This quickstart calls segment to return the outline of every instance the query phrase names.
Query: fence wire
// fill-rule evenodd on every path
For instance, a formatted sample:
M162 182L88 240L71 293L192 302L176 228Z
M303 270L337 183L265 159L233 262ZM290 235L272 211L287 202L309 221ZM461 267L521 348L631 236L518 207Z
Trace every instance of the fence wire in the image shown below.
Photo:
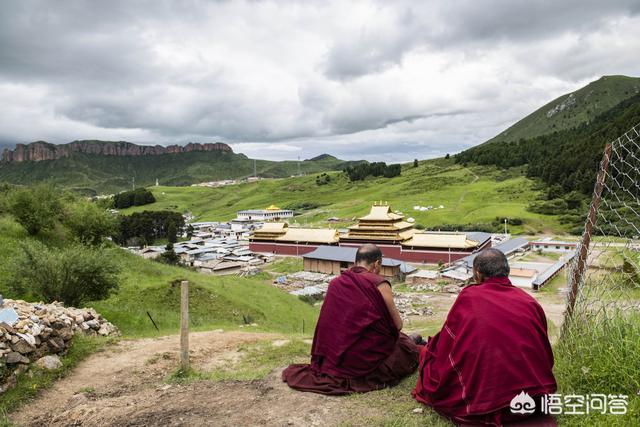
M636 321L631 317L640 313L640 123L610 144L610 150L606 150L599 173L601 187L596 183L594 194L581 242L569 270L568 313L563 334L589 334L590 328L585 325L594 325L612 321L620 323ZM572 304L572 289L575 290L575 305Z

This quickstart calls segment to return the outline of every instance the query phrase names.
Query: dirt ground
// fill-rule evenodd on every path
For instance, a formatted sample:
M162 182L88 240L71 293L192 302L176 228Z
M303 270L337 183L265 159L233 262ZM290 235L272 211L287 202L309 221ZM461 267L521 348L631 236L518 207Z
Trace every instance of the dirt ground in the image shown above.
M81 362L73 372L9 418L18 426L136 426L159 425L184 426L217 425L335 425L341 422L341 410L345 410L344 399L291 391L280 379L280 370L273 372L265 380L226 382L198 381L182 385L168 384L164 380L176 366L179 347L179 336L122 342ZM274 334L212 331L190 334L191 361L197 369L211 369L234 358L238 345L266 339L278 340L283 337Z
M185 384L166 384L166 378L176 368L179 349L179 336L122 341L104 351L94 354L77 366L72 373L9 417L18 426L143 426L154 425L187 426L216 425L227 426L250 425L290 426L338 425L346 421L354 425L354 414L361 413L367 408L353 408L353 402L343 398L296 392L288 388L280 379L281 367L262 380L213 382L209 381L196 381ZM285 337L275 334L216 330L190 334L191 361L195 369L206 371L231 363L239 357L238 346L267 339L276 343ZM441 295L433 298L432 304L437 317L443 320L455 297ZM548 317L559 327L562 316L562 304L542 302Z

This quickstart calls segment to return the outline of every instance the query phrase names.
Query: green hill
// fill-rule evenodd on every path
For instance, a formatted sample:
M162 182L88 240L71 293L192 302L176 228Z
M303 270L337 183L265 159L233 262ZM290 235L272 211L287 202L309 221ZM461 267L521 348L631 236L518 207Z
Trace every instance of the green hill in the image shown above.
M350 182L344 173L330 172L331 179L327 184L317 185L315 175L248 183L218 188L184 187L151 187L157 201L153 204L126 209L121 212L128 213L145 210L172 210L192 212L200 220L229 220L235 217L238 210L264 207L275 204L280 207L292 208L302 214L294 218L296 222L317 226L339 226L351 224L353 218L367 213L373 201L388 201L394 210L400 210L408 217L413 217L418 224L427 227L456 224L476 224L493 227L492 223L498 217L518 218L525 221L524 225L519 225L512 229L517 232L563 231L556 217L533 213L526 210L529 204L542 196L534 181L524 177L521 167L503 171L495 167L472 166L468 167L454 163L453 159L423 160L416 168L411 164L403 165L402 176L391 178L368 178L362 181ZM414 206L433 206L437 208L427 211L414 210ZM337 223L327 223L327 219L335 216L342 220Z
M41 182L50 182L65 188L73 189L91 194L96 193L112 193L131 188L133 178L137 186L145 186L154 185L157 178L162 185L182 186L207 181L242 178L254 175L254 161L243 154L220 152L186 152L182 153L142 156L110 156L80 153L73 153L70 157L36 162L0 162L0 181L16 184L31 184ZM255 165L258 175L265 178L288 177L299 173L306 174L342 169L355 162L343 161L332 156L324 155L312 159L299 162L295 161L276 161L256 160Z
M486 142L508 142L531 138L575 127L581 124L589 122L602 113L610 109L622 101L640 93L640 78L621 76L605 76L574 92L563 95L545 105Z

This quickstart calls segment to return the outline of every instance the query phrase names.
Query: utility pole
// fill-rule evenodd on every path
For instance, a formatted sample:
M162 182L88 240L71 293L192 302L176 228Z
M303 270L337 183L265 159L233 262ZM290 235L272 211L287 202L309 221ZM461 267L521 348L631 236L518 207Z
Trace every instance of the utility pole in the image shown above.
M508 233L507 232L507 218L504 219L504 223L505 237Z
M300 156L298 156L298 176L302 176L301 171L300 160Z

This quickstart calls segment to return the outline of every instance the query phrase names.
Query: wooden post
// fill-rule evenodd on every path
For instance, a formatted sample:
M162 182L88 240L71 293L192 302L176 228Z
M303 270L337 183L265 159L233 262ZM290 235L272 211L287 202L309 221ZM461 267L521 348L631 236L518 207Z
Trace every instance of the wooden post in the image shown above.
M180 366L183 371L187 371L189 368L189 291L189 281L181 281L181 323L180 346Z
M587 258L589 249L593 226L595 222L600 203L610 159L612 144L608 143L605 148L603 157L597 177L591 204L578 256L571 279L567 305L563 325L567 325L569 320L573 314L579 286L582 280L587 267Z

